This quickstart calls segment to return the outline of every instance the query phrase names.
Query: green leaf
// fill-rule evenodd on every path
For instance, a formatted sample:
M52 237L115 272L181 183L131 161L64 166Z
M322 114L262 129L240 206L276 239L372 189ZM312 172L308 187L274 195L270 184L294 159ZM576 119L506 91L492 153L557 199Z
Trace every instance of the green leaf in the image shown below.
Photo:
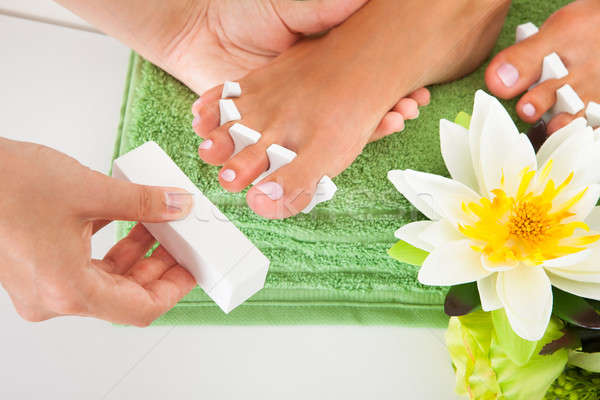
M465 129L469 129L470 126L471 116L467 113L460 111L456 117L454 122L459 125L463 126Z
M492 318L498 344L510 359L516 364L521 366L527 363L533 355L538 342L525 340L519 336L514 332L503 309L498 310L492 311Z
M552 383L563 372L569 355L566 349L561 349L550 355L539 355L540 350L548 343L559 338L562 334L561 330L565 325L557 318L552 318L542 339L534 343L533 354L525 364L519 365L513 362L503 350L506 346L500 346L494 337L490 351L491 364L496 375L504 399L517 400L542 400Z
M569 364L573 365L588 371L596 373L600 373L600 352L592 353L586 353L578 351L570 351L569 354Z
M476 283L469 283L458 285L451 287L445 299L444 308L445 313L450 316L462 316L470 313L480 307L481 304Z
M589 302L582 298L553 287L553 302L554 306L553 311L555 315L571 324L591 329L600 329L600 315Z
M429 253L421 249L415 247L404 241L401 240L388 250L388 254L393 258L399 261L417 266L421 266L429 254Z

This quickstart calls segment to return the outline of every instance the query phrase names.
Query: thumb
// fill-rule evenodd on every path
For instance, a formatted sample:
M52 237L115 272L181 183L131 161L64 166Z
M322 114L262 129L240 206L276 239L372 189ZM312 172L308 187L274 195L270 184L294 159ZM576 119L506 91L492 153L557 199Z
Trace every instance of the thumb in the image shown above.
M83 200L84 213L86 217L97 219L120 220L146 222L162 222L184 218L191 211L194 201L192 194L180 188L159 187L140 185L113 178L97 172L92 171L92 177L85 185L88 189L87 198Z
M330 29L343 22L361 7L369 1L367 0L278 0L273 3L279 15L288 28L295 32L306 34L313 34L322 32Z

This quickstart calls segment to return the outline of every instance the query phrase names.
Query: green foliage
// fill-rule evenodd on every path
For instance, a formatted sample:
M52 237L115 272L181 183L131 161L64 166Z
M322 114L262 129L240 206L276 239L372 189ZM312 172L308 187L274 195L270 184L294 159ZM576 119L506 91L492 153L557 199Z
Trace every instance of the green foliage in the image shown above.
M417 266L421 266L429 254L429 253L421 249L415 247L404 241L400 240L393 247L388 250L388 254L393 258L399 261Z

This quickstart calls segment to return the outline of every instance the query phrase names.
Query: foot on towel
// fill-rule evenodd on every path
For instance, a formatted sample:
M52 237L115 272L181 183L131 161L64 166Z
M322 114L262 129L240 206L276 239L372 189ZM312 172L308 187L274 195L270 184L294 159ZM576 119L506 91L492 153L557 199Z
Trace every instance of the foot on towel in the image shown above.
M575 113L560 112L553 116L548 125L548 132L551 133L561 128L577 117L582 116L586 113L584 106L591 101L600 102L600 18L600 0L578 0L564 7L552 15L543 25L537 33L499 53L491 62L486 72L486 83L493 94L502 98L512 98L525 92L517 104L517 112L521 119L529 123L535 123L549 111L571 111ZM560 79L548 79L528 91L531 86L539 81L542 74L544 58L552 53L556 53L568 71L568 75L562 77L566 72L561 67L556 68L565 72L554 75ZM574 107L562 107L552 110L558 99L567 98ZM557 58L553 64L560 64ZM581 101L574 95L573 90L577 94ZM574 90L563 86L568 85Z
M386 124L386 114L403 96L424 85L453 79L471 71L486 57L495 42L508 8L508 1L486 0L435 1L438 12L431 14L431 3L426 6L420 1L389 2L385 0L372 0L343 25L323 37L299 43L266 66L250 73L240 81L243 94L234 101L242 117L240 123L263 134L260 140L232 157L234 146L228 131L233 122L219 126L219 100L222 90L221 86L209 90L196 105L197 120L193 129L206 140L200 147L199 154L204 161L217 165L224 164L219 176L221 186L230 191L242 191L270 166L265 149L274 143L298 153L295 159L264 179L248 191L247 202L256 213L267 218L285 218L299 213L310 201L322 176L334 177L350 165L370 140L388 132L380 124ZM395 15L402 15L404 24L394 24Z

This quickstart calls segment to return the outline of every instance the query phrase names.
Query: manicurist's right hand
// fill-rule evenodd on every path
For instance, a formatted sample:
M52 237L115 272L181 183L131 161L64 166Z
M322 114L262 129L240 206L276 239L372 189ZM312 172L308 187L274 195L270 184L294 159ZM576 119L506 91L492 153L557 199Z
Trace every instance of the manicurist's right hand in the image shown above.
M118 180L86 168L73 159L48 147L0 138L0 282L9 294L18 313L28 321L40 321L62 315L77 315L94 317L117 323L145 326L168 310L195 286L194 278L160 246L149 258L143 258L156 241L141 224L137 224L128 236L116 244L102 260L91 259L91 236L112 220L159 222L180 219L192 209L193 198L181 189L141 186Z

